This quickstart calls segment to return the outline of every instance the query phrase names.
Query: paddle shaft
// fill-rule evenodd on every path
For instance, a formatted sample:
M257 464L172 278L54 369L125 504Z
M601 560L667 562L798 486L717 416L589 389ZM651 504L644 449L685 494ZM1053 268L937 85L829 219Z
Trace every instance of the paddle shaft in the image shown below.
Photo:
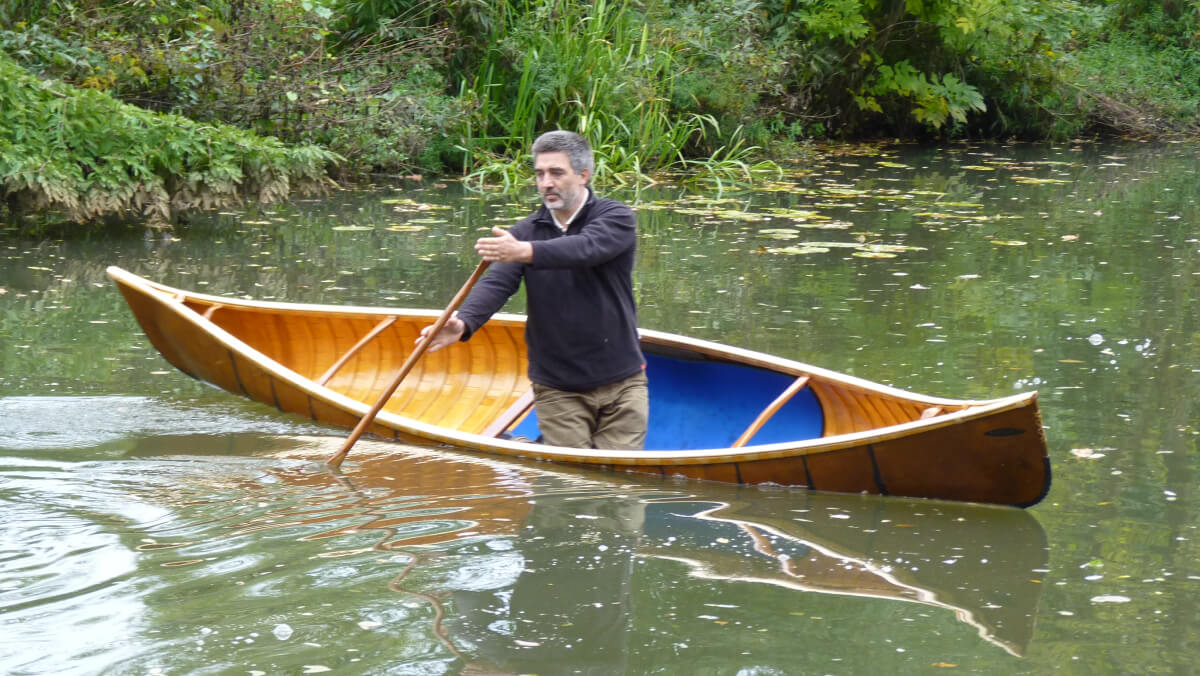
M488 261L481 261L470 277L450 302L424 339L419 341L393 381L366 415L361 419L339 451L326 460L326 464L334 468L338 468L353 446L371 424L402 382L412 370L417 362L424 354L434 339L465 299L468 293L490 265Z

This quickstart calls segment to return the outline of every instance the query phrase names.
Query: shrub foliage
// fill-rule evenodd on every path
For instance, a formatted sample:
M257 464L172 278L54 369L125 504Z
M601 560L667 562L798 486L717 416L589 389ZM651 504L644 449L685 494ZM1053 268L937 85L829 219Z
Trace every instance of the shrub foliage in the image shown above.
M0 49L5 55L7 95L27 108L72 115L72 132L103 105L132 104L118 115L129 152L109 160L79 160L83 141L45 147L63 155L41 158L36 144L4 160L9 203L58 205L80 218L106 212L105 205L133 205L161 218L171 209L230 200L233 193L278 195L280 164L290 166L288 185L319 166L349 176L459 170L475 184L524 182L530 140L549 128L574 129L594 142L601 180L641 181L660 171L697 171L710 177L747 179L801 153L812 139L1004 137L1051 140L1105 132L1155 138L1197 135L1200 106L1200 2L1188 0L461 0L14 0L0 4ZM217 139L274 158L260 176L247 159L196 160L199 150L158 149L186 138ZM48 133L36 114L4 109L7 138L34 138ZM222 125L301 144L292 150ZM183 130L169 142L151 119ZM317 145L345 159L336 165L304 144ZM64 84L33 87L29 73ZM176 174L189 161L201 168Z
M55 209L80 222L132 210L144 215L152 225L168 225L175 211L226 206L248 199L267 202L286 198L292 191L309 192L323 190L330 183L325 167L338 159L333 152L313 146L290 147L273 138L264 138L226 124L202 124L176 115L157 113L116 101L112 96L94 89L72 87L53 80L40 80L0 53L0 187L10 213Z

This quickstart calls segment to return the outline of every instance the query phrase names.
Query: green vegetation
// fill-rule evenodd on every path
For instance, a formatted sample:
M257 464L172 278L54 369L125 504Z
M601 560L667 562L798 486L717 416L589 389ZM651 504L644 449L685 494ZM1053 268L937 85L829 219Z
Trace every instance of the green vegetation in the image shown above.
M141 212L151 225L168 225L173 210L227 206L251 198L265 203L285 198L293 189L311 193L327 186L326 165L337 158L332 152L313 146L287 147L273 138L262 138L228 125L205 125L175 115L154 113L116 101L112 96L92 89L64 87L53 81L40 81L0 53L0 178L10 211L56 209L81 222L129 210Z
M9 216L52 206L81 221L135 207L163 221L167 204L180 209L244 198L282 198L279 175L316 184L316 171L351 180L365 175L461 172L472 186L527 184L527 148L536 134L554 127L585 133L597 150L597 180L606 183L642 183L665 172L723 183L778 175L779 164L803 155L812 141L892 137L923 139L986 138L1062 139L1101 134L1194 138L1200 129L1200 3L1182 0L597 0L585 3L561 0L18 0L0 6L0 42L8 97L35 106L46 115L92 114L91 122L14 113L6 101L0 134L15 146L0 166ZM152 134L137 138L136 126L177 129L192 140L236 136L244 154L232 164L194 166L147 155L153 149L189 157ZM124 139L120 161L86 153L64 136L89 131ZM179 192L175 185L205 185L205 199ZM59 145L44 145L46 128L57 125ZM255 178L253 163L261 163L275 179Z

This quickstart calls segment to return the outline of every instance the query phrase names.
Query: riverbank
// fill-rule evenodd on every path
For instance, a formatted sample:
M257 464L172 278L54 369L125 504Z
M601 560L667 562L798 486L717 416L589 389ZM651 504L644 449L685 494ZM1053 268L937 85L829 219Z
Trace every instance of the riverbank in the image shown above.
M540 130L565 127L586 134L598 152L597 177L617 184L640 183L663 171L704 174L745 181L772 174L774 164L802 153L813 143L888 137L933 142L967 139L1061 140L1110 136L1157 140L1200 137L1200 53L1191 48L1200 25L1200 9L1177 4L1015 0L996 7L961 0L901 4L846 0L728 2L512 0L497 3L313 0L298 3L264 0L86 5L55 0L32 0L0 9L0 50L31 75L61 81L57 96L72 99L71 88L203 125L224 125L314 151L284 158L277 170L310 173L316 156L332 178L352 182L374 173L466 176L474 186L523 183L529 143ZM178 162L130 162L113 170L105 153L84 153L68 134L55 145L31 141L28 120L0 119L0 146L21 150L35 167L40 153L63 151L82 181L67 197L124 210L146 179L133 169L142 166L171 190L209 169ZM26 167L0 162L8 218L46 205L15 199ZM249 177L233 171L223 176L235 193L254 194ZM65 104L48 113L51 127L62 129L74 111ZM124 121L99 117L98 128ZM241 164L257 168L262 153Z

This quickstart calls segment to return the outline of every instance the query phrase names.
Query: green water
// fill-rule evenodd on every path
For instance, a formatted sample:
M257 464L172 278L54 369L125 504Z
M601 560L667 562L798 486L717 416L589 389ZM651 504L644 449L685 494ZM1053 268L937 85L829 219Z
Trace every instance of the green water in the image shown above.
M342 192L321 200L195 216L168 239L125 228L38 242L0 233L0 672L16 674L437 673L824 674L903 673L1191 673L1200 621L1196 491L1200 350L1194 300L1200 277L1200 195L1195 148L1186 145L974 146L872 148L830 155L751 193L675 184L615 195L637 206L642 234L636 284L643 326L756 349L928 394L976 399L1038 389L1053 461L1054 484L1045 502L1027 511L596 474L362 441L339 475L318 463L346 434L243 401L188 379L154 353L103 272L110 263L175 286L262 299L343 304L442 307L475 266L470 243L483 232L524 215L533 201L465 193L455 184L408 184Z

